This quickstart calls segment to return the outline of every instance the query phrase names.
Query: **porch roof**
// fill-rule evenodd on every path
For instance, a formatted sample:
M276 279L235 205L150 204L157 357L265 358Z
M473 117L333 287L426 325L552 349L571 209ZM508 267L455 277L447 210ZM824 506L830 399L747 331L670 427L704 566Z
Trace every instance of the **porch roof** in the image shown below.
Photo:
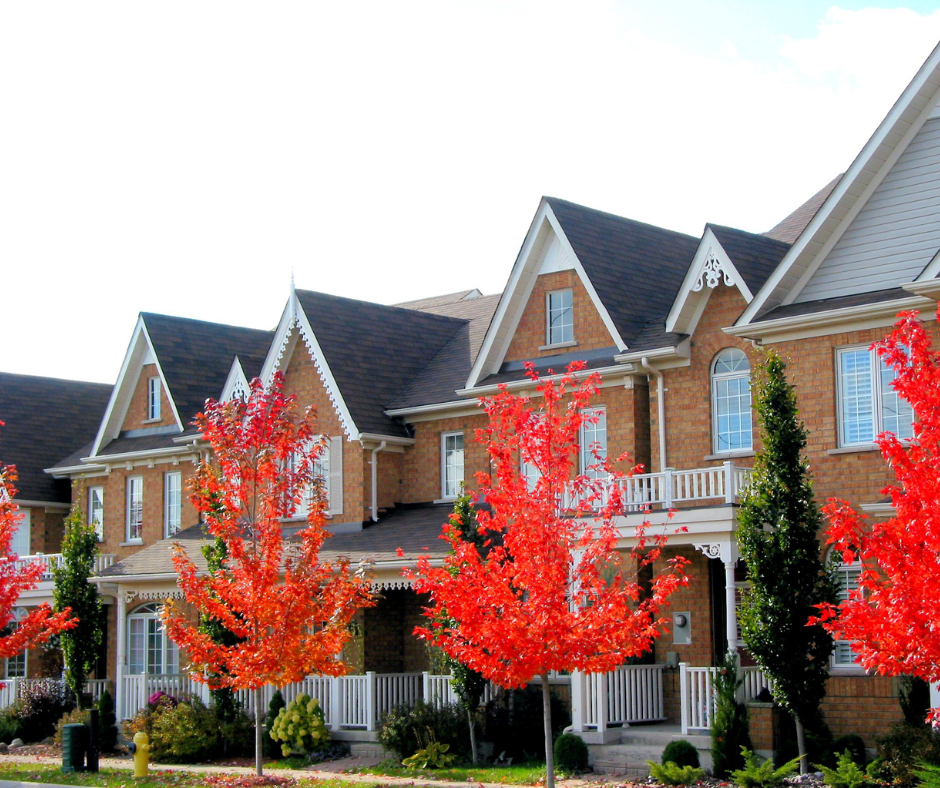
M379 569L384 564L400 565L415 562L419 556L442 557L449 551L449 544L438 538L452 508L447 504L405 509L396 512L376 523L357 531L332 535L326 542L320 552L321 560L331 563L345 557L353 564L363 561L372 561ZM141 580L173 573L172 546L178 542L202 573L207 569L201 548L213 540L202 525L195 525L180 531L173 536L150 545L101 572L100 577L123 583L131 579ZM287 540L294 538L301 526L284 528ZM399 547L404 552L403 556L398 555Z

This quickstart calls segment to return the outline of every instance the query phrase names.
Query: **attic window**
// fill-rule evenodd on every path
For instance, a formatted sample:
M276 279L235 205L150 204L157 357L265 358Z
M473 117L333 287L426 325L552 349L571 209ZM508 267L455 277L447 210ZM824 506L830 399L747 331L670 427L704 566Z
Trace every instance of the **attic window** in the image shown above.
M161 415L160 411L161 391L160 377L151 377L148 382L147 421L156 421L160 419Z
M573 342L573 304L572 289L566 289L548 292L546 296L546 344L550 346Z

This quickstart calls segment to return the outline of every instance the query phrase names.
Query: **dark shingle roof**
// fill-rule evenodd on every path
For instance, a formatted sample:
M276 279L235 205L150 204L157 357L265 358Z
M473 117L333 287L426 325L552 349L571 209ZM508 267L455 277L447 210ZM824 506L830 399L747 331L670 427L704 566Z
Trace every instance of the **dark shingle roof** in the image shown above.
M259 374L274 335L274 331L266 331L143 312L142 317L167 383L169 390L185 428L196 414L201 411L207 398L220 396L235 356L238 356L249 379Z
M394 306L412 309L425 310L433 311L434 307L439 307L477 298L482 297L482 293L477 289L471 289L453 293L419 299L393 304Z
M759 323L784 318L858 306L887 302L911 297L911 293L899 287L884 290L798 303L793 303L779 306L762 314L753 323Z
M404 437L408 435L405 425L384 414L389 402L419 375L459 330L466 330L467 321L425 311L387 306L309 291L297 290L297 296L358 430L365 433Z
M732 228L712 224L708 224L718 241L729 256L735 267L744 279L752 294L756 294L773 272L792 245L764 235L755 234Z
M546 197L567 238L624 341L630 349L641 333L651 324L665 325L665 321L699 243L698 238L591 209L562 200Z
M770 238L785 242L790 244L794 243L818 211L822 204L842 178L842 174L840 174L803 204L768 231L764 235Z
M4 373L0 373L0 418L7 426L0 428L0 463L16 465L19 478L17 484L19 499L67 503L71 499L68 481L57 481L43 471L66 454L94 439L111 393L112 385Z

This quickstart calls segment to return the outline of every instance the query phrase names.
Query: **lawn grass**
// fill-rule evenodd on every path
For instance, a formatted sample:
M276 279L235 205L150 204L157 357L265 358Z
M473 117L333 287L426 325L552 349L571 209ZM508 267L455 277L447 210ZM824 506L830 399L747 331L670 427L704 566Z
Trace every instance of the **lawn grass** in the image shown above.
M463 766L440 769L410 769L393 760L386 760L374 767L357 768L355 772L373 775L412 778L417 777L452 782L494 783L512 785L536 785L544 782L545 774L545 762L529 761L508 766L502 765ZM565 777L556 771L556 777L561 780Z

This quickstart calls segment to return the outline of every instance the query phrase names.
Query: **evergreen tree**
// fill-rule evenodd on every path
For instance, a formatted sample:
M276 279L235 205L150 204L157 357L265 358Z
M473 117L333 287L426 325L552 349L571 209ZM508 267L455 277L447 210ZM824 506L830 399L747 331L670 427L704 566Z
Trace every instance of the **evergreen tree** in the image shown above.
M75 503L66 519L61 562L53 568L54 587L53 592L54 611L59 612L69 609L78 622L77 626L60 634L60 641L65 667L65 681L74 694L79 708L84 708L83 695L87 678L100 654L104 627L104 611L96 586L87 581L94 573L96 560L99 553L97 532L92 524L86 523L79 506Z
M817 605L836 600L836 588L821 559L818 536L822 519L814 501L808 465L803 455L806 444L806 430L799 418L795 393L785 376L786 362L772 349L758 368L758 375L753 384L754 406L760 426L764 450L757 452L752 480L744 494L738 516L738 543L751 586L742 601L741 626L745 644L768 678L775 701L792 715L796 726L802 773L808 772L805 729L817 725L829 670L829 659L834 645L831 636L817 623L809 627L808 620L818 613Z
M230 724L235 718L240 706L234 692L230 687L224 686L210 691L219 719ZM208 614L201 614L199 630L210 636L214 642L224 646L233 646L240 642L240 638L225 627L221 621ZM202 551L207 563L207 569L211 574L215 574L223 569L227 551L225 542L217 536L214 542L203 546Z

